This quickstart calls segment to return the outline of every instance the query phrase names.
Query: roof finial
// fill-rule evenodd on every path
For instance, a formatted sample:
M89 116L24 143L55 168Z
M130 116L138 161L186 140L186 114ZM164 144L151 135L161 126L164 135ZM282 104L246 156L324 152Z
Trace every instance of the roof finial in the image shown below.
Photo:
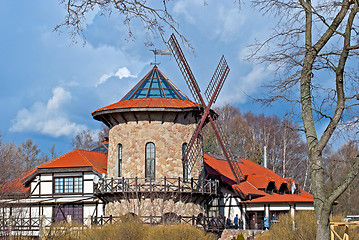
M150 63L152 65L156 66L160 64L159 61L157 64L157 55L171 55L171 51L167 50L160 50L155 48L154 50L149 50L153 52L155 57L155 61Z

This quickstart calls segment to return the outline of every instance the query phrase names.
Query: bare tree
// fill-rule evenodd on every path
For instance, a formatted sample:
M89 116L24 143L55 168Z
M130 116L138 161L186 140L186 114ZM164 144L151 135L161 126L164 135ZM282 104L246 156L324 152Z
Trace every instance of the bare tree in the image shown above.
M28 139L24 142L18 145L14 143L4 142L0 137L0 185L13 180L22 176L25 172L30 170L53 157L43 153L36 143L34 143L32 139Z
M329 217L333 203L349 186L359 173L359 157L355 158L349 172L332 191L327 191L325 184L325 167L323 163L323 152L330 141L339 130L349 126L346 132L354 141L357 137L353 128L358 128L358 99L358 51L359 47L358 36L359 29L357 15L359 8L359 0L325 1L297 0L299 1L255 0L253 4L266 14L274 14L278 20L278 24L274 28L274 34L264 42L252 46L254 50L250 58L273 66L276 70L276 77L274 81L266 86L272 89L271 94L261 100L268 105L273 101L284 100L301 105L301 117L309 154L311 177L311 187L314 198L314 204L317 222L317 240L330 239ZM321 133L324 124L326 129Z
M49 158L46 154L43 154L41 150L36 143L34 143L32 139L27 139L26 141L22 143L18 146L19 154L18 156L20 164L17 169L21 172L23 173L32 169L50 159Z
M6 143L2 141L1 136L0 137L0 185L21 176L22 172L23 171L18 171L18 166L20 165L19 156L19 150L17 146L15 144L11 143Z
M156 2L144 0L109 1L107 0L60 0L60 2L65 8L67 12L67 15L64 21L55 28L56 31L65 28L70 29L70 36L75 43L77 36L81 36L85 39L83 32L87 25L86 20L86 15L93 11L97 11L100 15L109 17L112 14L117 14L123 18L123 25L127 27L128 31L129 39L134 39L135 37L132 30L132 25L140 23L144 27L147 38L147 44L152 45L151 39L161 37L164 41L164 34L166 30L177 33L185 44L190 48L193 48L187 40L178 30L178 24L172 16L167 10L167 0Z
M308 157L305 145L297 131L294 123L286 119L282 120L276 116L264 116L263 114L257 115L253 113L249 112L242 115L237 107L227 105L215 110L219 115L219 120L221 123L226 135L229 139L231 151L238 157L246 158L258 163L261 163L263 159L263 150L265 145L267 148L268 164L268 168L285 177L294 177L298 182L302 183L303 188L307 188L307 183L303 169L307 169L308 162L306 161ZM204 143L206 152L221 154L220 149L213 134L212 128L206 128L204 132L205 139Z
M101 142L106 138L108 138L109 134L109 129L108 127L103 125L100 131L86 130L84 130L75 136L72 140L72 147L83 150L88 150L90 151L101 145Z
M335 151L332 150L324 155L326 164L325 171L326 187L331 191L337 188L339 184L343 181L346 175L350 170L357 157L359 154L359 147L358 143L353 141L349 141L340 148L339 150ZM359 190L358 188L359 180L357 177L353 182L348 188L338 199L338 204L333 208L336 213L347 214L353 214L359 212L359 205L357 204L359 196Z

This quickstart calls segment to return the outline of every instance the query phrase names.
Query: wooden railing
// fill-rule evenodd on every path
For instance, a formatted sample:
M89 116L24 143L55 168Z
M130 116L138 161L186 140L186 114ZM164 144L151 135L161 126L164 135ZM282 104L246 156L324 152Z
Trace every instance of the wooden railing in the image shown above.
M38 217L34 218L28 217L17 217L9 216L11 217L1 219L0 222L0 237L4 237L12 235L20 235L24 234L29 235L36 235L40 228L40 220ZM30 233L34 231L34 234Z
M169 218L165 216L140 216L139 218L143 223L152 225L167 224L179 223L188 224L202 228L206 231L215 232L220 232L224 230L226 226L224 218L215 217L208 217L186 216L172 216ZM92 218L92 225L96 225L100 226L108 224L113 224L121 222L121 217L112 216L106 217L100 216L102 217Z
M350 240L349 232L349 228L352 227L359 227L359 222L330 222L331 238L331 240L337 240L335 239L344 240ZM344 228L344 233L342 238L336 229L339 227L340 228Z
M10 217L5 220L0 221L0 237L15 236L37 236L43 232L53 227L54 219L43 216L30 218L28 217L20 217L16 218ZM189 216L179 216L175 215L173 216L143 216L137 217L145 224L155 225L164 224L171 224L178 223L189 224L210 232L221 232L226 228L224 218L215 217ZM120 223L123 217L110 216L106 217L102 216L99 217L89 216L83 219L84 228L92 226L100 227L104 225L111 224ZM76 229L80 226L76 225Z
M153 179L139 178L135 178L106 178L100 179L98 183L94 185L94 190L95 194L103 194L110 193L114 194L119 193L144 192L159 192L164 193L169 192L186 193L197 194L216 195L218 192L218 180L201 180L192 178L188 180L184 180L183 178L157 178Z

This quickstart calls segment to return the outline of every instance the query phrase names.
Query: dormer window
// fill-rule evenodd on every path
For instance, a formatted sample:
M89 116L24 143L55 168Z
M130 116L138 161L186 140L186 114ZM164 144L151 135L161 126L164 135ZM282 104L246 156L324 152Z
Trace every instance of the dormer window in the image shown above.
M268 183L266 190L264 191L269 194L273 194L273 193L275 190L276 189L275 182L271 181Z

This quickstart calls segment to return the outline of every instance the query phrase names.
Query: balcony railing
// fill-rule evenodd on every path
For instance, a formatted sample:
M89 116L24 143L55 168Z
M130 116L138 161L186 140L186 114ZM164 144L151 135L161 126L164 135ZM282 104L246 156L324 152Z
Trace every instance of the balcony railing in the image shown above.
M157 178L153 179L139 178L106 178L100 179L98 183L94 185L94 190L95 194L114 194L123 193L144 192L173 193L183 193L211 195L217 195L218 191L218 180L211 180L193 179L193 178L186 180L182 178Z

